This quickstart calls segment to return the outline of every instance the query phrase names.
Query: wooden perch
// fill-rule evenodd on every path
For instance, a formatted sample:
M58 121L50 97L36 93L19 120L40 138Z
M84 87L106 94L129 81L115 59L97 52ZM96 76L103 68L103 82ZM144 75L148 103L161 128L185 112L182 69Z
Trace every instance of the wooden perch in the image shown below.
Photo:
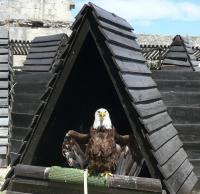
M88 181L89 191L95 188L98 192L96 193L101 193L103 188L104 192L102 193L124 193L122 192L129 193L138 193L144 194L149 193L155 193L159 194L163 193L161 184L160 180L156 179L129 176L115 175L107 178L99 176L89 176ZM84 171L82 170L70 168L52 167L48 168L44 167L24 165L16 165L15 171L16 179L19 180L20 178L24 180L35 180L47 181L50 183L57 183L65 185L65 190L70 184L70 188L73 184L76 189L76 187L83 188L83 175Z

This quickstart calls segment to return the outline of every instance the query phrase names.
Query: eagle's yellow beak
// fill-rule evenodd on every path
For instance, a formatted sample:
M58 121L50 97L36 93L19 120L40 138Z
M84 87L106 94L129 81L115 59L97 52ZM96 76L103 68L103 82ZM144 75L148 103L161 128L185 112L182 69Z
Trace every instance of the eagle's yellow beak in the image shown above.
M106 112L98 112L100 119L103 120L106 115Z

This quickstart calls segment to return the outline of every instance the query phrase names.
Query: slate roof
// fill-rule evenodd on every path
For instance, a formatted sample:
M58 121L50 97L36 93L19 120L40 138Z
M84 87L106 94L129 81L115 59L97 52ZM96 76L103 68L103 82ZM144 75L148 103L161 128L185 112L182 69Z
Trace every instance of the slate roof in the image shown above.
M194 52L195 52L187 39L179 35L176 35L173 39L173 41L167 53L166 54L162 63L162 69L167 69L172 68L172 65L175 69L179 69L181 68L185 70L187 69L191 71L198 71L199 69L197 60L195 56L194 57Z
M9 48L9 36L8 31L2 28L0 28L0 167L6 167L7 165L8 142L9 115L8 110L8 103L9 99L8 99L9 73L9 66L11 65L12 61L12 55Z
M31 43L31 47L28 55L24 64L22 71L16 72L13 78L14 90L13 88L11 103L11 127L10 148L10 152L11 166L15 165L16 162L19 161L21 154L20 154L24 148L38 118L41 113L50 94L55 80L57 75L58 68L61 61L60 56L66 47L67 37L65 34L61 34L57 35L47 36L35 38Z
M135 35L132 32L133 29L125 20L90 3L85 5L78 15L72 29L73 32L68 42L68 46L64 54L61 58L65 58L62 71L60 66L60 73L53 85L46 84L51 82L42 82L38 84L34 81L29 81L32 83L18 81L18 86L15 87L15 94L12 98L16 98L17 94L21 96L30 92L34 88L38 94L47 97L48 89L53 90L51 95L48 99L43 97L45 105L36 110L30 109L25 106L23 110L18 112L14 111L15 102L14 100L12 111L12 125L16 128L29 128L34 129L32 135L28 135L19 140L22 146L13 154L12 165L19 163L29 163L39 141L43 133L63 87L74 64L85 37L90 32L94 39L105 65L114 84L133 129L135 136L152 177L160 178L169 192L183 194L191 191L197 180L196 176L192 171L189 175L185 173L185 166L189 166L193 168L187 158L187 154L182 147L182 143L177 135L177 131L172 124L172 120L168 114L167 109L162 100L156 84L151 77L151 73L145 64L145 60L137 43ZM28 81L29 80L27 71L34 69L33 66L29 66L29 62L25 62L26 66L17 80L23 80L23 74L25 73ZM40 60L34 63L34 67L41 67ZM31 51L37 52L37 49L31 46ZM17 101L23 105L23 101L20 102L21 98ZM55 62L59 61L59 57Z

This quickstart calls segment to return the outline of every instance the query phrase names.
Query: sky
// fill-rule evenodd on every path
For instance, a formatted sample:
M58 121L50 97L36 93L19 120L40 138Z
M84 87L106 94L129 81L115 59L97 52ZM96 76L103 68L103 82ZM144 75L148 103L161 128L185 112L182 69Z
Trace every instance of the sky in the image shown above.
M89 0L92 2L108 11L112 12L125 19L131 24L134 29L134 33L147 34L172 35L180 34L183 35L196 36L200 36L200 0ZM83 0L75 0L75 5L77 7L73 11L73 15L76 16L76 15L84 4L89 1Z

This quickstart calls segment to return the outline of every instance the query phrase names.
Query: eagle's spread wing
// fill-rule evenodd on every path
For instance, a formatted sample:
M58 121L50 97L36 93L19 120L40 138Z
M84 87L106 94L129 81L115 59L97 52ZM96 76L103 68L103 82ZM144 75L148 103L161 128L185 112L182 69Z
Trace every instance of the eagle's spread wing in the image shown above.
M69 166L82 169L87 165L87 157L85 154L85 145L88 141L88 134L82 134L72 130L68 131L64 139L62 147L62 153L65 158L66 158L69 165Z
M117 165L112 167L112 169L115 169L113 173L116 174L134 176L138 175L140 171L142 164L142 157L138 147L136 146L133 135L121 135L117 133L116 129L114 129L115 133L114 135L115 135L116 146L118 154L118 161L115 161ZM87 167L89 161L88 160L88 153L87 146L89 141L90 135L88 134L82 134L78 132L71 130L69 131L68 131L66 135L63 143L62 150L63 155L67 160L69 166L82 169L86 167Z
M118 134L116 128L115 130L115 137L117 145L120 146L118 149L120 153L118 154L120 155L118 161L116 168L115 174L133 176L137 176L139 173L143 164L143 158L134 138L133 134L127 135L122 135Z

